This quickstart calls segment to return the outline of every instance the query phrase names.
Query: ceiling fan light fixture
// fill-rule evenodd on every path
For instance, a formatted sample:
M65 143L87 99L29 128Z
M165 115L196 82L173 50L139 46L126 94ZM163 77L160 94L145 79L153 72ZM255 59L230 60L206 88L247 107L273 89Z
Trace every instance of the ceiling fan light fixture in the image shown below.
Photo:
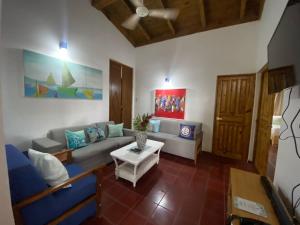
M146 7L142 6L138 7L136 9L136 14L140 17L145 17L149 15L149 11Z

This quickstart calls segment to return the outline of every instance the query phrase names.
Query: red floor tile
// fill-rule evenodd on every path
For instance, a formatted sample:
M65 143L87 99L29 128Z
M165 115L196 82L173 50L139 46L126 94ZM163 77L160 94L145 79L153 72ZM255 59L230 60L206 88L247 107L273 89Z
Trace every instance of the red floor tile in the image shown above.
M145 198L142 201L137 204L133 210L140 215L146 218L147 218L151 217L153 213L157 206L151 199Z
M155 224L156 225L172 225L173 221L174 221L175 215L170 212L166 209L160 206L158 206L155 211L151 218L151 223Z
M88 219L90 220L86 221L86 224L91 225L114 225L111 223L106 219L102 217L100 218L96 218Z
M180 195L170 192L168 192L163 198L160 202L159 205L165 208L174 213L177 213L180 209L183 203L182 195Z
M136 205L142 200L142 196L139 194L135 192L131 191L124 191L124 193L122 193L122 195L118 198L120 202L130 208L132 208Z
M129 212L129 208L125 207L117 202L114 202L112 205L104 209L103 210L103 217L114 224L119 224L125 217L128 213Z
M145 218L138 214L132 211L121 221L120 225L143 225L147 222L146 218Z
M204 225L221 225L225 224L224 218L224 214L221 214L221 215L218 213L210 212L208 208L203 214L201 219L201 223L199 224Z
M164 197L165 193L166 192L161 191L160 188L155 188L151 190L146 196L146 198L151 199L154 203L159 204L163 197Z
M88 220L84 225L189 225L224 225L225 207L229 178L229 172L231 167L244 169L250 171L256 171L252 164L239 162L234 160L217 157L207 153L202 153L197 165L193 166L193 161L163 153L159 165L154 167L139 180L136 188L132 188L132 183L122 179L116 180L114 176L114 164L107 165L104 170L101 218L96 218Z

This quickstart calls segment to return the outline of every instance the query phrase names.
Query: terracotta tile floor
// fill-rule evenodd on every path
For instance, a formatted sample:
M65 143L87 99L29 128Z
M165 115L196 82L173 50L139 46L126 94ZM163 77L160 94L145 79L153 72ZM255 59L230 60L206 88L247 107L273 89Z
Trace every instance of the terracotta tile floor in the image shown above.
M252 164L243 163L228 159L217 157L207 153L202 153L197 166L193 166L193 161L174 156L167 154L162 154L159 165L154 167L138 181L136 189L134 189L131 183L122 179L116 180L114 176L114 164L110 164L105 168L103 184L103 195L102 199L103 203L101 218L92 218L83 225L223 225L225 218L225 202L228 184L229 172L230 167L238 168L250 171L255 171Z

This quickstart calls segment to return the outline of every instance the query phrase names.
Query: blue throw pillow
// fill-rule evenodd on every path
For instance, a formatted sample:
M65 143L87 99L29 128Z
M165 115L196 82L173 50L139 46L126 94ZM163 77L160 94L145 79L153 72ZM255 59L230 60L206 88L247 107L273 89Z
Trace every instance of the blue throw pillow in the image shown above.
M160 130L160 120L152 120L152 118L149 122L151 127L151 131L155 133L158 133Z
M86 135L89 142L89 143L93 143L101 141L105 139L105 135L104 131L100 128L96 127L89 127L85 129Z
M84 130L77 131L73 132L75 131L66 130L65 132L65 136L67 141L67 145L68 149L73 150L87 146L85 133Z
M180 130L179 137L190 140L194 140L195 126L196 125L190 125L180 124Z

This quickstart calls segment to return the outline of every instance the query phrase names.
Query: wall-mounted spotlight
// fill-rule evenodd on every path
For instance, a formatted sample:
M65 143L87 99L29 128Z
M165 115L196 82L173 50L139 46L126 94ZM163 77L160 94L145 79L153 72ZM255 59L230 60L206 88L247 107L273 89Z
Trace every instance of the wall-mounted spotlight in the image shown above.
M163 89L168 89L172 88L171 80L169 76L166 76L164 79Z
M66 41L60 41L59 46L59 57L62 59L67 59L68 57L68 45Z

